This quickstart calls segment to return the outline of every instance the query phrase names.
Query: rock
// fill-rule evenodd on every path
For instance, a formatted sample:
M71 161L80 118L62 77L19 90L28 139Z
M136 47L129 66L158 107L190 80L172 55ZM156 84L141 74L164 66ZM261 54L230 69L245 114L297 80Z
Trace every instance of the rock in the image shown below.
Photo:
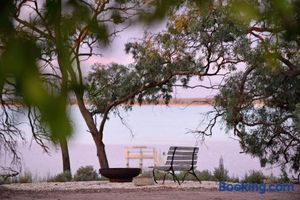
M137 177L133 179L133 182L135 186L143 186L154 185L154 181L153 177Z

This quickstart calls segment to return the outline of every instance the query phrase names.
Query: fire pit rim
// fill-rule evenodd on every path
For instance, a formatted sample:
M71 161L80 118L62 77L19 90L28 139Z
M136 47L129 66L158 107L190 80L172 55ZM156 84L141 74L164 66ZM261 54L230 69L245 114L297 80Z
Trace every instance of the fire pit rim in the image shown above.
M122 168L118 167L116 168L103 168L99 169L99 173L103 176L107 178L109 178L110 182L132 182L133 178L139 175L141 171L141 169L139 168Z

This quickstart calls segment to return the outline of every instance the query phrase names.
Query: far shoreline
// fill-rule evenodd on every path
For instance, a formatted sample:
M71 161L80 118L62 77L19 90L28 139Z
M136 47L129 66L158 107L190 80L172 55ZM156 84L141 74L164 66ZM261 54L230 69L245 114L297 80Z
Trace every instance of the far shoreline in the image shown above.
M172 98L174 99L170 99L170 101L166 104L164 99L159 99L158 102L154 103L143 102L142 104L136 103L132 104L132 106L138 106L142 107L143 106L158 106L177 107L187 107L191 106L204 107L213 106L213 99L211 98ZM70 100L70 104L73 105L77 104L77 102L74 98L73 100ZM122 105L126 105L128 104L124 104Z
M140 104L136 102L131 106L158 106L177 107L187 107L191 106L204 107L213 106L214 100L213 102L213 98L173 98L167 103L166 104L164 99L159 99L158 102L154 103L144 102L141 104ZM6 101L6 105L14 106L19 107L27 107L24 104L17 101ZM70 99L69 101L69 105L75 105L77 104L77 100L75 99ZM86 104L90 105L91 104L90 102L86 102ZM121 104L124 105L128 105L126 104Z

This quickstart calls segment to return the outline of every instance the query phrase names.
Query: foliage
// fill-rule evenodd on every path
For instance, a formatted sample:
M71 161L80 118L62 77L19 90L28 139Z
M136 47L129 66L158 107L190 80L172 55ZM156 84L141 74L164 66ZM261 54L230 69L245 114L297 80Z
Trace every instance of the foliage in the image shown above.
M267 163L273 164L277 162L284 164L290 163L291 167L298 172L300 159L299 150L300 146L299 137L299 132L295 128L295 109L300 97L299 79L294 77L289 77L283 69L276 72L272 72L267 68L259 68L246 75L237 74L226 81L226 85L221 90L220 95L216 97L216 103L220 112L224 112L223 118L227 123L228 127L232 128L237 136L241 139L241 145L245 152L259 157L263 167ZM244 77L248 80L243 85L241 82ZM258 102L264 105L257 106ZM241 86L244 89L240 90Z
M245 23L253 22L259 19L264 19L268 23L264 24L268 26L268 25L276 23L281 30L285 30L284 34L285 40L292 40L299 37L300 33L298 28L300 24L299 15L300 17L299 9L300 5L299 1L295 0L290 1L288 0L279 0L271 1L267 0L261 1L235 0L226 1L206 0L192 0L188 1L180 0L173 0L165 2L158 0L152 0L148 5L148 9L141 14L141 19L149 23L155 22L156 20L163 19L166 17L171 15L178 10L182 11L187 7L197 8L201 13L205 13L209 12L217 7L224 7L229 5L231 16L233 17L235 24L240 22Z
M86 166L84 167L80 167L76 172L73 178L74 181L90 181L97 180L99 179L98 174L94 169L92 166Z
M255 18L255 25L247 19L240 22L249 27L245 35L249 35L249 42L247 47L252 49L245 51L245 47L241 47L236 50L239 56L245 60L245 70L231 75L230 77L226 79L225 84L220 90L220 94L216 96L215 101L216 111L223 119L226 123L228 128L233 130L235 135L240 139L240 143L244 152L259 157L262 166L278 163L284 167L288 166L296 172L300 170L300 134L296 127L298 119L297 114L297 107L299 103L300 95L300 81L299 76L300 72L299 61L299 37L295 30L294 34L280 21L273 20L280 18L280 14L275 11L276 4L269 3L267 0L252 6L258 11L258 6L266 6ZM290 16L291 13L297 15L294 11L299 5L292 1L289 3L283 0L285 9L292 11L287 18L292 18L297 16ZM274 7L274 19L270 17L270 11ZM264 33L269 35L264 37Z
M65 171L61 173L56 175L53 177L48 178L47 182L68 182L72 180L72 177L71 172L67 171Z
M5 181L3 177L1 175L0 177L0 185L5 183Z
M25 171L24 173L19 175L18 178L18 182L21 183L32 183L33 179L32 177L32 173L29 171Z
M268 184L275 183L287 183L282 181L281 180L281 179L277 177L275 177L271 172L271 175L266 175L264 179L264 183Z
M289 177L288 176L287 172L284 170L283 169L280 175L280 179L279 177L278 182L283 183L290 183L291 181Z
M6 16L1 16L1 27L0 44L1 48L0 57L0 69L1 73L0 78L1 104L5 105L12 102L5 102L6 98L14 95L14 102L19 101L29 107L35 107L40 111L42 121L49 129L52 134L53 138L59 138L60 134L66 136L70 134L71 128L66 111L66 98L64 95L52 94L44 87L43 79L40 74L38 63L35 61L41 58L42 54L41 46L36 42L36 38L26 36L26 32L18 31L22 29L17 29L16 26L21 26L19 20L17 24L17 19L14 19L15 16L20 16L21 10L25 1L20 2L16 1L1 1L1 14ZM10 91L14 93L8 93L6 85L10 85ZM51 111L56 110L60 113L57 115Z
M259 184L264 182L265 177L261 171L259 171L251 170L248 176L247 172L244 177L244 182L249 183L257 183Z
M227 181L230 182L239 183L240 181L239 177L231 176L233 177L229 177Z
M198 178L202 181L202 180L205 181L212 181L214 180L214 176L212 174L209 170L205 170L201 171L196 170L195 172Z
M191 76L198 76L201 81L206 76L219 75L222 68L232 69L233 65L241 61L233 57L232 49L243 42L244 38L241 38L241 42L224 46L224 42L230 42L230 36L223 37L229 30L237 30L233 27L226 24L223 26L217 26L214 20L217 16L223 21L224 14L220 12L213 12L202 18L199 14L199 10L193 10L186 14L171 16L168 25L168 32L164 32L154 35L146 35L142 42L134 42L126 44L126 52L132 54L134 61L133 65L125 66L115 64L111 64L106 66L98 64L94 66L94 71L89 75L87 84L88 92L87 94L94 107L91 114L100 114L104 115L122 103L126 104L127 108L132 104L136 102L140 104L144 102L157 102L158 99L165 99L167 104L172 96L173 86L180 86L187 87ZM187 22L185 15L189 15L190 25ZM236 31L235 35L240 35L240 31ZM216 39L212 44L211 40L212 38ZM177 85L177 80L180 80Z

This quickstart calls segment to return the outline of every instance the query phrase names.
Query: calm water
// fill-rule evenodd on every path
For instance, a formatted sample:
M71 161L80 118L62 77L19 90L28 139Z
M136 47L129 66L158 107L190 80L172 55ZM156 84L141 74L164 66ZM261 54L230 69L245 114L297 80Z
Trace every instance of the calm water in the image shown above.
M141 145L145 145L157 148L161 154L166 151L170 145L192 146L196 145L200 148L198 156L198 169L202 170L205 169L212 170L218 166L219 157L223 157L225 166L229 171L230 175L238 176L242 176L251 169L261 169L259 165L259 160L250 156L239 153L241 150L237 141L233 140L225 131L220 124L214 130L214 136L205 139L205 143L201 143L194 134L186 133L190 130L194 130L198 127L203 127L204 123L200 124L204 114L212 108L208 107L192 106L186 108L180 107L152 106L135 106L132 111L127 113L121 112L122 117L125 119L126 127L117 116L111 115L110 119L106 124L104 140L106 146L110 167L125 167L124 146ZM70 154L72 171L75 172L80 166L93 165L97 170L99 167L96 155L96 151L91 137L87 131L87 128L76 106L71 106L70 111L73 121L74 129L74 133L70 141ZM52 147L49 155L42 152L41 148L33 143L30 148L29 145L20 145L19 150L22 154L23 158L23 169L29 170L35 175L41 177L57 174L62 171L61 155L58 148ZM273 173L275 175L279 175L279 169L273 169L267 168L262 170L267 174ZM1 155L0 161L2 165L6 163L5 155ZM138 166L138 162L131 162L131 167ZM144 164L146 167L154 164L149 161Z

